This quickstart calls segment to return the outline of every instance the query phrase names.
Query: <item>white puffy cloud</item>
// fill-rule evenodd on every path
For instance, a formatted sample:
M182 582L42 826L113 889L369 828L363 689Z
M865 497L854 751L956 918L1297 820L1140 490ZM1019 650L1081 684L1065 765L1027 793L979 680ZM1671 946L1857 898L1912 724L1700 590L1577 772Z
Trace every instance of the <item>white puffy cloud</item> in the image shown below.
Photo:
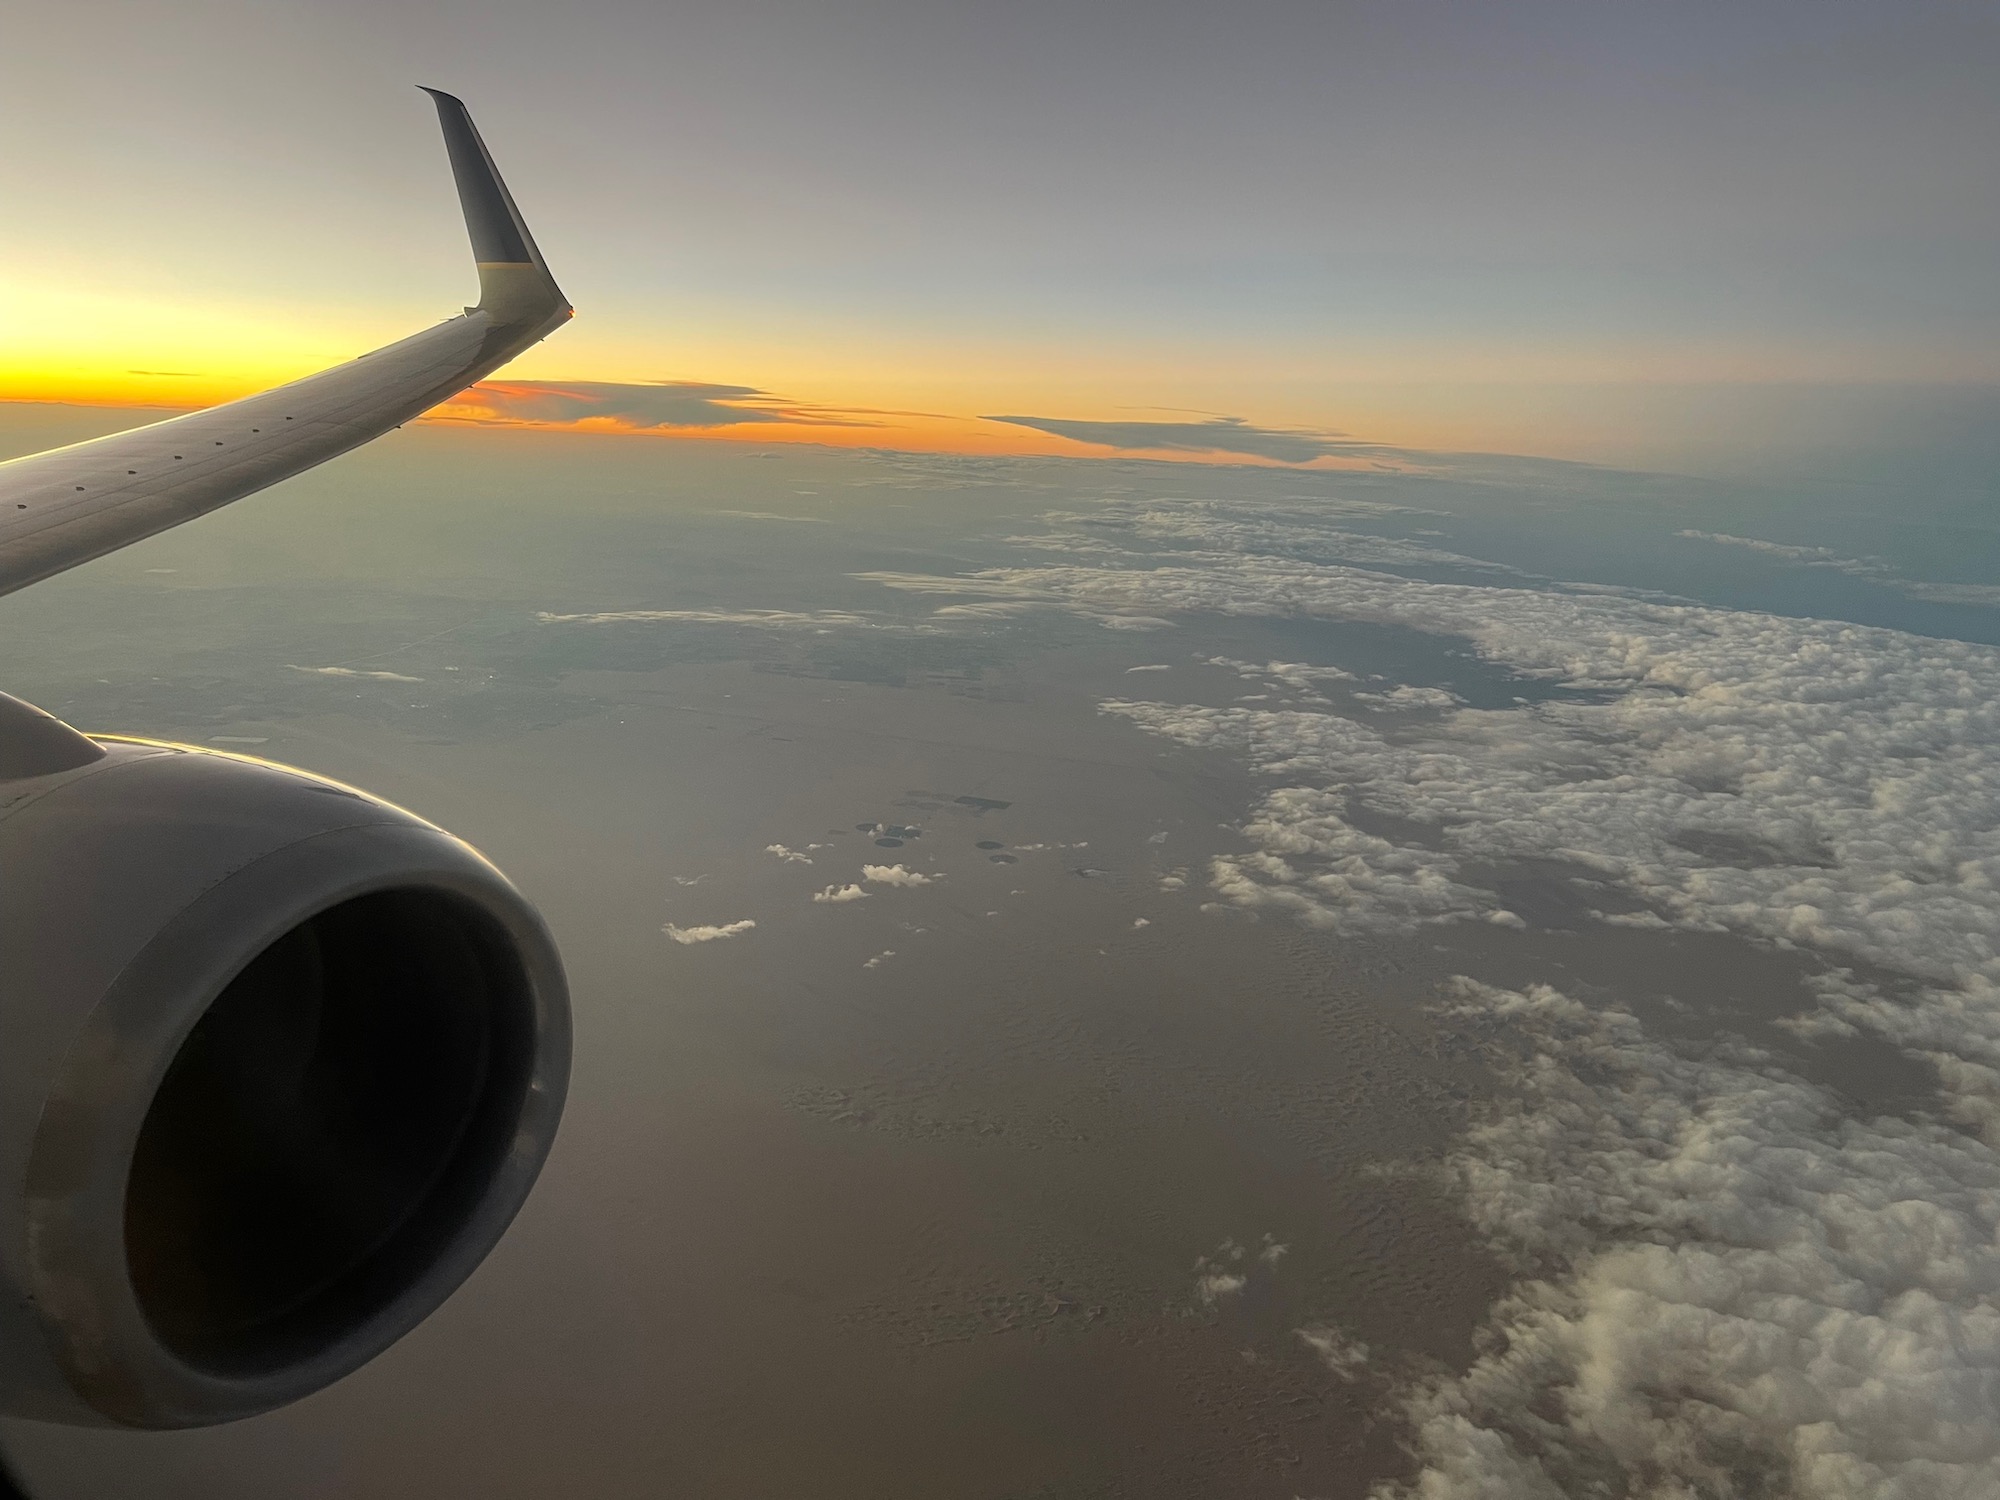
M1835 1100L1747 1049L1716 1046L1696 1058L1649 1039L1630 1014L1592 1010L1548 988L1509 993L1465 982L1452 1009L1508 1085L1451 1158L1447 1172L1476 1227L1524 1277L1490 1315L1478 1359L1465 1374L1424 1379L1405 1395L1424 1469L1416 1484L1377 1492L1443 1500L1582 1495L1615 1478L1647 1496L1785 1495L1798 1500L1912 1500L2000 1493L2000 1158L1980 1142L1943 1126L1844 1118Z
M810 864L814 862L806 852L791 849L781 843L773 843L765 847L765 852L772 854L784 862Z
M1328 1370L1344 1381L1352 1383L1369 1364L1369 1346L1333 1326L1296 1329L1294 1334L1318 1355Z
M1212 1305L1227 1297L1242 1293L1248 1279L1242 1274L1217 1270L1205 1272L1197 1278L1196 1293L1199 1300L1205 1304Z
M845 885L829 885L822 890L813 894L812 900L817 903L844 903L866 899L868 894L859 884L851 883Z
M755 928L757 924L754 919L746 919L725 924L682 927L669 923L661 929L671 940L680 945L694 945L733 937Z
M1219 656L1205 658L1207 664L1234 670L1241 676L1253 680L1265 680L1286 686L1296 692L1316 697L1319 683L1357 680L1355 674L1336 666L1321 666L1312 664L1272 661L1261 665Z
M1833 949L1962 989L1976 976L2000 982L2000 649L1855 625L1564 591L1443 584L1241 551L1240 528L1212 509L1190 510L1180 529L1213 549L1153 566L996 569L977 576L976 586L1073 601L1077 609L1317 617L1386 623L1469 640L1481 656L1523 677L1594 692L1497 709L1459 708L1419 727L1368 726L1329 712L1111 701L1105 709L1182 743L1237 750L1277 783L1245 825L1256 852L1218 865L1215 880L1234 901L1286 906L1329 926L1372 928L1440 916L1486 916L1502 905L1467 869L1529 859L1573 865L1664 922ZM1306 690L1330 669L1277 662L1262 669L1220 658L1215 662ZM1404 685L1393 697L1443 708L1442 689Z
M1354 700L1388 708L1448 708L1461 704L1464 700L1447 690L1433 687L1420 687L1405 684L1380 692L1357 692L1353 694Z
M864 865L862 872L865 881L899 887L918 887L932 884L939 877L911 870L900 864L886 866L878 865Z
M1338 927L1433 915L1481 915L1495 903L1463 876L1467 864L1537 859L1571 863L1677 924L1825 947L1956 985L2000 969L2000 650L1847 624L1592 596L1434 584L1265 559L1238 560L1206 569L1074 570L1064 585L1084 593L1204 608L1371 619L1470 638L1482 655L1521 674L1602 692L1606 701L1551 700L1500 710L1461 709L1396 737L1330 713L1115 702L1105 708L1184 743L1236 749L1280 782L1247 826L1261 854L1219 873L1236 900L1267 896ZM1348 822L1349 810L1386 815L1435 832L1427 844L1375 837ZM1341 876L1316 895L1313 878Z

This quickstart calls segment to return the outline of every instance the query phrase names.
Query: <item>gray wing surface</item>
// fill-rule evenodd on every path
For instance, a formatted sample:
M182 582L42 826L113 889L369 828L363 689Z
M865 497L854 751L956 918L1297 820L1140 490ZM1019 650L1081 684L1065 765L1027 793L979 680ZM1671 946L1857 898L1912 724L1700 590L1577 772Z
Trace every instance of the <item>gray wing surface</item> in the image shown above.
M480 276L481 304L445 322L328 370L251 397L133 430L0 464L0 595L14 590L211 511L355 448L452 397L546 336L572 315L461 101L428 89L436 101Z

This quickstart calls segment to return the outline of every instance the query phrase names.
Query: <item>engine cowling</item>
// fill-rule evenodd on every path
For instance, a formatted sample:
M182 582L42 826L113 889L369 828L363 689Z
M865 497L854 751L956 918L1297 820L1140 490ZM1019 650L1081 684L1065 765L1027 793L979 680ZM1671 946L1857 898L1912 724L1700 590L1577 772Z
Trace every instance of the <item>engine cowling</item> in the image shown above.
M267 1411L314 1392L363 1365L433 1312L487 1255L524 1201L555 1136L568 1081L570 1026L566 985L556 948L534 908L473 848L406 811L339 783L245 756L137 740L89 739L16 701L0 698L0 1279L0 1412L45 1420L149 1428L197 1427Z

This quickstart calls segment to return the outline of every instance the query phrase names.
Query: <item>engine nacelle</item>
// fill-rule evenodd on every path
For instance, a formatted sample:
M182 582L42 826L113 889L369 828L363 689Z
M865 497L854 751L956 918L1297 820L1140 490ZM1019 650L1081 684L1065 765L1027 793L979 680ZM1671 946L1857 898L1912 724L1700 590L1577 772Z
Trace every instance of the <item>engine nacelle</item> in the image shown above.
M176 1429L263 1413L323 1388L377 1355L443 1303L494 1246L525 1199L555 1136L567 1085L571 1026L561 961L541 919L498 871L469 846L401 809L324 778L239 755L147 742L91 738L0 696L0 1413L69 1423Z

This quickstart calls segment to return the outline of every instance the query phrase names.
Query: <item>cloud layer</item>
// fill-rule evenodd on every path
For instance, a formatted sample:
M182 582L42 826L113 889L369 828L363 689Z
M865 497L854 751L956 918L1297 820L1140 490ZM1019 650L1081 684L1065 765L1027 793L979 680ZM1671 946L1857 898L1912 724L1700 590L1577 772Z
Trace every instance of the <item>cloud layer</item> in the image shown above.
M1590 1009L1549 988L1510 993L1464 982L1452 1010L1510 1087L1450 1160L1449 1173L1474 1224L1524 1278L1488 1318L1481 1355L1464 1376L1420 1380L1404 1397L1425 1468L1417 1485L1377 1491L1432 1500L1548 1500L1598 1492L1656 1496L1774 1495L1809 1500L1919 1500L2000 1493L2000 1305L2000 1159L1979 1143L1943 1126L1844 1119L1835 1100L1747 1049L1719 1046L1696 1058L1648 1039L1632 1015Z
M463 420L561 426L587 425L626 430L700 430L748 424L777 424L823 426L869 426L857 415L788 403L766 391L751 386L673 381L638 383L583 381L540 382L485 381L454 399L441 414Z
M1481 1357L1464 1377L1415 1377L1401 1388L1424 1468L1410 1495L1425 1500L1551 1500L1577 1494L1926 1498L2000 1493L2000 813L2000 649L1848 624L1724 610L1575 588L1437 582L1347 565L1357 532L1282 507L1153 501L1051 519L1080 542L1072 563L983 571L956 583L975 597L1192 624L1205 614L1352 621L1454 638L1521 687L1510 707L1467 707L1450 680L1371 686L1338 662L1209 660L1259 684L1254 705L1113 700L1103 710L1166 740L1240 756L1268 782L1241 825L1247 849L1214 861L1208 878L1222 900L1345 932L1409 933L1438 921L1569 922L1729 933L1908 975L1891 994L1839 967L1815 980L1820 1003L1793 1023L1805 1035L1867 1035L1933 1063L1940 1086L1935 1120L1863 1119L1771 1058L1722 1041L1691 1051L1649 1035L1633 1017L1539 989L1515 993L1467 983L1451 1002L1450 1026L1475 1040L1507 1086L1450 1158L1449 1180L1474 1226L1520 1277L1490 1317ZM1461 573L1471 560L1419 556L1397 562ZM944 596L951 579L891 583Z

